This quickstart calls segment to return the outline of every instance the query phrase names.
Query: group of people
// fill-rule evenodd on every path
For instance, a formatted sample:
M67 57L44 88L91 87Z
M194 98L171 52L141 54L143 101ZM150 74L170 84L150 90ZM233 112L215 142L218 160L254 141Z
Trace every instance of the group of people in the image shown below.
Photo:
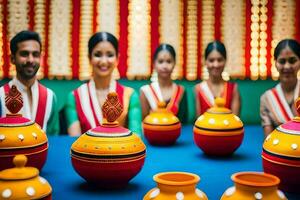
M237 84L223 80L222 75L226 62L227 55L225 45L218 41L210 42L205 50L205 62L209 75L208 79L194 86L195 105L188 105L184 87L173 82L171 75L176 63L176 52L170 44L160 44L154 52L153 61L153 66L157 73L157 81L141 87L139 94L131 88L122 85L112 78L112 74L119 61L118 40L111 34L107 32L97 32L88 41L88 53L90 64L93 69L92 78L69 94L64 110L68 134L72 136L77 136L103 123L103 116L101 108L109 92L116 92L124 109L118 120L121 125L141 135L142 133L141 122L151 111L156 109L159 102L164 102L167 109L175 114L183 123L187 118L187 106L193 106L197 117L214 105L214 98L219 97L224 98L226 107L232 110L233 114L240 115L241 101ZM10 43L11 61L16 67L17 76L0 88L0 118L9 112L5 106L5 96L12 85L16 85L23 98L23 107L20 112L25 117L35 121L50 135L59 134L59 125L56 95L37 81L36 74L40 66L41 52L42 47L39 35L31 31L21 31L13 37ZM291 119L297 114L293 104L295 100L299 95L299 83L297 76L300 66L300 45L296 40L286 39L278 43L274 52L275 64L279 74L279 82L277 86L265 92L261 98L260 111L264 132L266 136L277 126Z

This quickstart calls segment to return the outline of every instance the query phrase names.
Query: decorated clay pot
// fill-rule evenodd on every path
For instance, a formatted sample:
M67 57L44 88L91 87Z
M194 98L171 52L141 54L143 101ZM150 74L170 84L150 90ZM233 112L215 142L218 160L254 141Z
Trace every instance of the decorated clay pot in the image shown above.
M26 155L28 158L28 166L36 167L41 170L47 158L48 144L48 140L46 134L39 125L17 113L23 106L21 97L21 93L17 90L15 86L12 86L9 94L6 99L6 105L11 114L7 114L6 117L0 118L0 170L11 168L14 166L12 161L14 156L20 154Z
M39 170L35 168L31 167L25 167L27 161L27 157L23 155L18 155L14 157L13 162L15 166L14 168L6 169L0 172L0 200L34 199L47 200L52 200L52 189L48 182L43 178L39 176Z
M195 123L193 131L194 133L194 140L197 146L205 153L209 155L219 156L223 156L232 154L241 144L243 139L244 133L243 122L242 124L241 120L228 109L224 107L225 103L224 99L218 97L215 101L215 105L197 119Z
M206 200L208 199L205 193L198 189L196 186L200 179L197 175L191 173L181 172L167 172L163 173L156 174L153 178L156 183L157 183L157 187L152 189L144 196L143 200L176 200L180 199L191 200Z
M107 121L101 125L88 131L82 135L72 144L71 153L72 164L76 172L87 181L102 187L121 187L127 184L142 168L145 159L146 147L138 135L125 128L120 126L115 121L122 112L122 107L118 100L117 93L110 93L102 108L103 114Z
M167 110L165 107L165 103L163 102L159 102L158 107L158 109L154 111L151 111L149 115L143 120L143 129L145 137L151 145L170 145L175 143L177 139L180 135L181 129L181 125L180 121L172 112Z
M276 176L270 174L255 172L240 172L232 175L232 179L235 185L235 186L228 188L224 193L221 198L221 200L252 200L256 199L271 200L286 200L285 194L278 189L278 185L280 181Z
M263 167L265 172L275 175L280 178L281 182L279 188L285 191L292 192L300 193L300 181L299 183L300 177L300 119L299 115L300 111L300 106L298 106L300 103L300 98L298 98L296 102L296 108L299 116L286 123L281 125L274 130L271 134L267 136L264 142L262 155L263 161Z

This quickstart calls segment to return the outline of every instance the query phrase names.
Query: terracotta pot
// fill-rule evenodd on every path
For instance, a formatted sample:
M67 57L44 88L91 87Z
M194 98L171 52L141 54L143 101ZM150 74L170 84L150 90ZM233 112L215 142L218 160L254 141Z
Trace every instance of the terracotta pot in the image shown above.
M257 199L257 200L261 199L266 200L286 200L285 194L278 189L278 185L280 181L277 177L270 174L255 172L240 172L232 175L232 179L235 184L235 186L228 188L224 193L221 198L221 200L252 200Z
M224 107L225 103L224 99L218 97L215 101L215 105L197 119L195 123L193 131L194 133L194 141L199 148L205 153L209 155L220 156L224 156L232 154L241 144L244 136L244 131L243 124L240 119L236 116L228 109Z
M196 175L191 173L181 172L167 172L163 173L156 174L153 178L156 183L157 183L157 187L152 189L144 196L143 200L176 200L180 199L191 200L206 200L208 199L205 193L200 190L196 188L196 184L199 182L200 178Z
M13 162L16 168L7 169L0 172L0 200L15 199L29 199L52 200L52 189L48 182L43 178L39 176L39 172L36 168L30 167L25 167L27 161L27 157L23 155L18 155L14 157Z
M149 115L143 120L143 129L145 137L151 145L170 145L174 144L180 135L181 131L181 124L178 118L170 111L168 111L165 107L165 103L161 101L158 105L158 109L154 111L151 111Z
M281 125L274 130L265 140L263 146L262 159L263 157L263 167L265 172L275 175L280 178L281 182L279 188L285 191L292 192L300 193L299 189L300 187L300 149L300 117L295 117L294 119L286 123Z
M82 135L72 144L71 153L72 164L76 172L87 181L102 187L121 187L126 185L142 168L146 154L146 148L143 142L138 135L123 127L119 126L117 122L106 122L99 126L90 130ZM118 118L118 115L113 114L113 121ZM111 109L107 105L107 110L112 112L115 109ZM117 95L114 92L113 95Z
M22 154L28 156L28 166L36 167L41 170L47 158L48 144L48 140L46 134L39 125L17 113L23 106L22 101L21 95L18 91L15 86L12 86L9 95L6 96L6 103L7 109L13 114L7 114L6 117L0 118L0 170L14 167L12 160L15 155ZM14 95L16 96L9 96Z

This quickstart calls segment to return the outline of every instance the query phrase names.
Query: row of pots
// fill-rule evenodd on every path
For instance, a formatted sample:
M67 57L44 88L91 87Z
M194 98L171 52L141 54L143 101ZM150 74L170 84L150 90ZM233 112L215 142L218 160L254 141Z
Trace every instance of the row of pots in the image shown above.
M0 200L11 199L31 199L52 200L52 189L49 183L44 178L39 176L39 170L33 167L26 167L27 157L23 155L18 155L14 157L13 162L15 166L14 168L6 169L0 172ZM241 199L248 200L255 199L278 200L282 200L287 199L283 193L277 187L280 181L276 176L270 174L254 172L241 172L232 175L232 180L234 181L235 185L227 189L222 195L221 200L236 200ZM147 192L143 199L148 200L154 199L157 200L177 200L181 199L192 200L206 200L208 199L205 193L196 187L196 186L200 179L196 174L181 172L163 172L155 175L153 178L157 185L156 187ZM109 181L112 179L106 179Z
M72 165L78 174L88 181L95 182L104 186L123 186L140 171L143 165L146 154L146 147L140 138L129 130L119 126L115 119L116 116L110 117L108 113L103 112L108 121L80 136L73 144L71 148ZM41 169L45 162L47 155L48 143L46 135L37 124L27 119L17 115L15 108L20 106L12 106L13 114L0 119L0 159L4 161L0 163L0 169L12 168L11 161L13 157L18 154L24 154L28 156L28 165ZM199 117L194 126L194 137L195 143L207 154L224 156L232 153L241 145L244 133L243 124L237 116L233 115L231 111L225 108L223 99L217 99L214 107L210 109L203 115ZM292 121L277 128L265 141L263 148L263 165L266 172L277 175L282 181L281 188L287 191L293 191L300 186L295 180L300 179L300 153L296 142L300 132L300 119L297 117ZM179 120L164 108L161 106L158 110L146 117L143 124L146 139L152 144L157 145L168 145L174 143L179 136L181 127ZM105 102L110 106L120 105L119 103L113 102ZM109 95L115 96L118 94L114 93ZM103 173L99 173L99 167ZM215 148L217 145L219 149Z

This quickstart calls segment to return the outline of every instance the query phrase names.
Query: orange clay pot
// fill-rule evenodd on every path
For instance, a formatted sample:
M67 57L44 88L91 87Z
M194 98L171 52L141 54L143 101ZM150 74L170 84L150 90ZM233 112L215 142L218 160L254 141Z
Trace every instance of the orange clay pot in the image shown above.
M18 155L14 157L13 162L15 164L15 168L6 169L0 172L0 200L32 199L32 200L36 199L45 200L52 200L52 189L48 182L43 178L39 176L39 172L36 168L30 167L25 167L27 161L27 157L23 155Z
M171 145L175 143L181 132L181 125L180 121L172 112L167 110L165 107L165 103L163 102L159 102L157 110L150 112L150 113L143 121L143 129L145 137L151 145Z
M224 156L232 154L241 144L243 139L244 133L243 122L242 124L241 120L228 109L224 107L225 103L224 99L218 97L215 101L215 105L197 119L195 123L193 131L194 133L194 141L199 148L205 153L209 155L220 156Z
M205 193L200 190L196 188L196 184L199 182L200 178L196 175L191 173L181 172L167 172L163 173L156 174L153 178L156 183L157 183L157 187L152 189L144 196L143 200L176 200L180 199L191 200L206 200L208 199Z
M48 140L45 132L41 128L38 124L28 119L17 113L23 106L22 102L21 95L18 91L15 86L12 86L11 92L13 91L18 97L12 97L8 95L6 99L7 100L6 105L8 109L12 114L7 114L6 117L0 118L0 170L14 167L13 163L12 161L15 155L22 154L28 156L28 166L36 167L41 170L47 158L48 144Z
M278 185L280 181L277 177L270 174L255 172L240 172L232 175L231 177L235 184L235 186L228 188L224 193L221 198L221 200L259 200L261 199L266 200L286 200L284 193L277 189Z
M265 172L275 175L280 178L281 182L279 188L285 191L292 192L300 193L300 181L299 183L300 177L300 119L299 115L300 111L300 106L297 107L300 103L300 98L298 98L296 102L297 112L298 112L298 117L296 117L290 121L277 127L270 135L268 135L264 142L262 155L263 161L263 167Z
M115 105L111 106L106 103L101 108L105 107L104 116L110 113L114 117L107 116L109 122L105 122L101 125L88 131L82 135L72 144L71 153L72 164L76 172L87 181L101 187L106 187L111 188L124 186L142 169L146 154L146 147L138 135L125 128L120 126L114 120L118 118L118 114L112 113L115 112L122 113L119 102ZM109 96L112 95L112 98L116 98L117 93L110 93ZM119 100L113 99L115 100L110 100L114 103Z

